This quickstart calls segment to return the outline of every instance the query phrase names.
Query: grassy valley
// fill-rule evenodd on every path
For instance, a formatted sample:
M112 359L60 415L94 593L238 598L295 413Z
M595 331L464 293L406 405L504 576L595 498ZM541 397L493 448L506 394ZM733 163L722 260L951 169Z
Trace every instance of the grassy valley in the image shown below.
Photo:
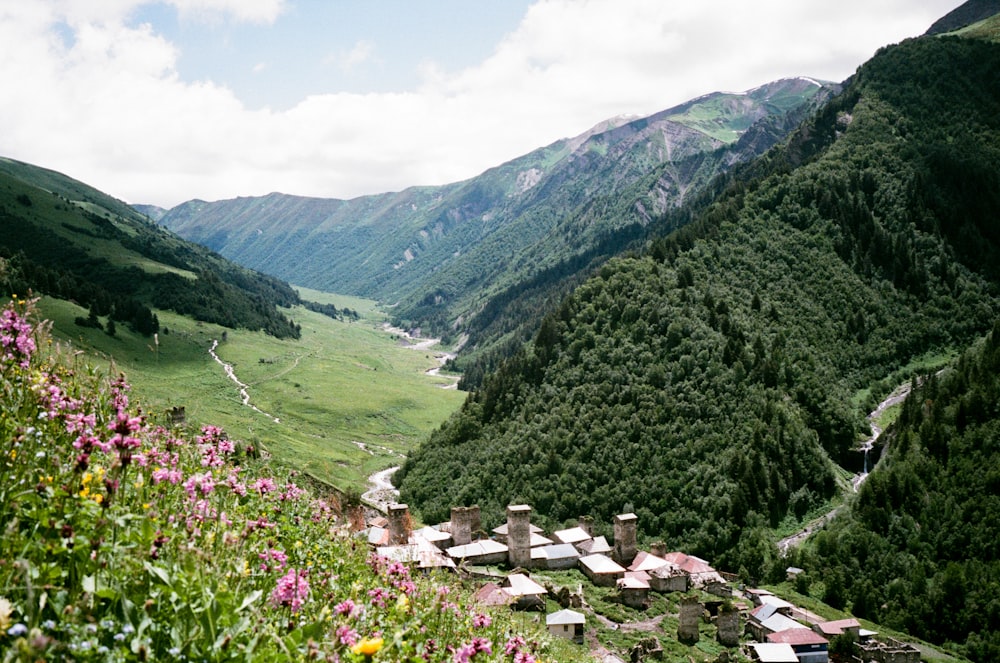
M0 162L0 209L5 231L0 237L0 284L8 294L41 293L40 310L52 323L53 338L91 356L96 364L124 374L148 407L161 414L169 408L183 407L191 424L215 424L273 452L278 459L344 491L362 492L370 472L394 464L462 403L464 393L440 388L454 383L453 379L424 374L440 364L435 355L439 348L409 349L404 340L381 328L387 318L369 301L295 289L277 279L245 269L153 225L119 201L59 173L5 159ZM248 388L252 409L242 404L240 389L208 352L216 340L218 356Z

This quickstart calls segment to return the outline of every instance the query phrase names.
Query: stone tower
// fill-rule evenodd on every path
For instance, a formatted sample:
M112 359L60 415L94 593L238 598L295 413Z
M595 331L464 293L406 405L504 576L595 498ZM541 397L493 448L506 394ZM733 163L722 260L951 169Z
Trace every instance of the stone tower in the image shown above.
M632 563L637 553L636 535L637 527L637 516L632 513L615 515L614 522L614 558L617 563L623 566L627 566Z
M464 545L471 542L473 532L477 531L481 529L480 520L480 510L478 506L473 506L469 507L451 507L451 533L453 541L453 545Z
M703 609L696 596L685 596L681 598L679 609L678 640L683 643L688 644L693 644L699 640L699 622Z
M740 613L738 609L730 603L726 602L720 608L716 619L717 629L717 639L720 644L727 647L735 647L739 646L740 627L739 620Z
M531 507L527 505L511 505L507 507L508 551L508 559L511 567L529 568L531 562L530 539L530 525Z
M404 545L408 543L411 530L411 521L408 506L407 504L393 504L388 506L389 536L389 545Z

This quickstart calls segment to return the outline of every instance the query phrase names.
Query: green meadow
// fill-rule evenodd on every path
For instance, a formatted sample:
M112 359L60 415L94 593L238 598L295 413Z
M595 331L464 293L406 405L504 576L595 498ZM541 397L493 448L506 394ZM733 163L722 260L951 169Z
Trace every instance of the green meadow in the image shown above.
M446 387L455 380L425 373L436 365L441 348L413 349L404 340L382 328L385 317L371 301L300 289L303 298L353 309L361 316L356 322L338 321L298 306L286 312L303 328L300 340L279 340L262 333L228 329L158 310L161 330L156 338L143 337L118 324L114 338L100 330L75 325L74 318L87 316L87 310L65 301L45 297L40 304L42 314L53 322L53 336L71 351L82 351L95 357L97 366L111 374L124 373L136 397L153 416L173 407L184 407L188 425L214 424L223 427L231 437L259 445L271 453L274 459L346 492L363 492L368 474L393 465L460 406L466 394ZM217 339L217 356L232 367L237 378L247 386L250 402L259 412L243 404L239 388L208 352Z

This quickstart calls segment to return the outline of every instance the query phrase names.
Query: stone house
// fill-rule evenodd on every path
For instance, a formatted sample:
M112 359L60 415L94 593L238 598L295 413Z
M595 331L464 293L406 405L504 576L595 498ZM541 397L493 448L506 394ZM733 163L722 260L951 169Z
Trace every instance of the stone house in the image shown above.
M564 609L550 614L546 616L546 625L550 634L559 637L567 638L578 644L583 644L584 640L585 620L585 616L581 613L568 609Z

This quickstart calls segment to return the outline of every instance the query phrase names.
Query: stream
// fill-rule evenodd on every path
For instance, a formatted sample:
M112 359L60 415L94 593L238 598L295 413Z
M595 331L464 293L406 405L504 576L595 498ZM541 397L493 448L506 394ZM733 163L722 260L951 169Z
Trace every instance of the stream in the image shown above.
M214 339L210 348L209 352L213 359L223 367L229 379L233 381L239 388L242 404L271 419L276 423L280 423L279 419L263 411L251 403L248 390L249 386L238 379L231 364L226 363L221 360L216 352L219 341Z
M898 387L867 416L872 434L860 444L859 449L864 452L863 470L852 478L853 489L856 493L873 468L870 464L869 457L870 452L883 431L877 421L887 409L902 402L909 395L912 385L908 382ZM785 555L789 549L796 546L813 532L823 527L835 517L842 506L830 511L821 517L811 522L805 527L794 534L779 541L777 545L781 555Z

